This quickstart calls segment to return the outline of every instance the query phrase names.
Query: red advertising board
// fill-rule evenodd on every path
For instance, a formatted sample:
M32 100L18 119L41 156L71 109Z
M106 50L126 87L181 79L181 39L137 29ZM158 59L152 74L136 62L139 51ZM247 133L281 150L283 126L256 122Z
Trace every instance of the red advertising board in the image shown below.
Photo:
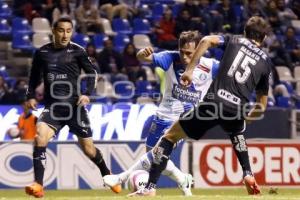
M273 186L285 186L300 187L300 141L296 142L293 140L262 140L260 141L248 140L248 148L251 166L257 181L260 185ZM208 141L203 141L193 142L193 172L195 180L195 187L207 188L219 186L226 187L242 185L242 171L229 140L227 141L210 140Z

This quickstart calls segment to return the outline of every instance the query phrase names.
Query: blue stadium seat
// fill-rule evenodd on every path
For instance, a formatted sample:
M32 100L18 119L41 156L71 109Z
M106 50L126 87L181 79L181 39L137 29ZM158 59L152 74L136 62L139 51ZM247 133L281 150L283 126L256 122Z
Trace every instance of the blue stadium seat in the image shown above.
M158 0L159 3L162 4L172 5L176 3L175 2L174 0Z
M276 106L284 108L288 108L290 107L289 98L287 97L282 96L279 96L275 97L276 101Z
M155 1L151 0L140 0L140 4L144 4L151 5L155 3Z
M135 18L133 21L133 33L136 34L149 34L151 33L150 29L150 25L148 20L147 19Z
M1 19L0 22L0 36L8 36L10 35L12 30L6 19Z
M1 4L0 5L0 18L4 18L6 19L10 18L12 14L12 10L11 9L8 5L7 3L3 3Z
M152 17L152 12L150 8L149 9L149 5L145 4L140 4L139 8L141 15L142 17L143 15L143 18L151 19Z
M5 79L9 77L8 73L5 66L3 65L1 66L0 67L0 76L4 78Z
M182 6L182 4L176 4L172 6L172 13L173 17L177 17L179 13Z
M122 52L125 46L130 42L130 38L126 35L122 34L118 34L114 37L113 41L115 48L117 51Z
M300 42L300 34L296 34L298 35L295 35L296 40L299 42Z
M103 34L95 34L93 37L93 43L96 48L97 53L98 52L103 49L104 45L104 41L106 37L107 39L107 36Z
M281 34L277 34L276 37L280 42L284 42L283 41L285 37L285 36Z
M14 33L21 33L28 34L32 34L32 28L29 23L27 19L18 17L17 17L12 20L12 29Z
M16 78L11 77L7 77L6 79L5 77L5 82L6 82L9 88L14 88L16 86L16 82L17 82Z
M78 44L84 48L87 48L85 47L89 44L87 43L90 43L90 39L89 36L82 34L78 33L74 35L72 39L72 41Z
M134 96L135 88L133 83L129 81L118 81L114 83L115 94L118 96L118 101L121 102L130 102Z
M154 91L153 92L153 87L149 81L145 80L146 81L137 81L136 84L136 96L152 96L152 95Z
M163 4L157 3L153 6L152 11L152 15L153 19L157 19L161 18L162 14L163 16L164 11L167 6Z
M34 49L34 48L31 41L30 36L29 34L13 34L12 47L12 48L17 49L18 49L26 51L33 51Z
M244 9L243 5L236 4L238 5L234 5L234 13L237 19L237 22L241 22L243 19L243 15Z
M280 81L286 88L290 95L294 94L294 89L292 84L288 81Z
M118 33L125 34L130 34L132 33L132 29L128 20L127 19L115 18L117 19L113 19L112 24L113 30Z

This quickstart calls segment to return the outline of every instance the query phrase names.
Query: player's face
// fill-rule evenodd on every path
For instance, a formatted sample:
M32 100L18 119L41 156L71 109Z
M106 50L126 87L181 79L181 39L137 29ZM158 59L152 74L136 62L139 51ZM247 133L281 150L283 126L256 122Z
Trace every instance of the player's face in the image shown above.
M68 22L59 22L57 28L53 29L53 32L55 44L56 47L66 47L69 43L71 39L73 31L73 29L72 24Z
M194 42L190 42L185 44L179 49L180 53L181 62L185 65L188 65L190 62L193 54L195 50L196 46Z

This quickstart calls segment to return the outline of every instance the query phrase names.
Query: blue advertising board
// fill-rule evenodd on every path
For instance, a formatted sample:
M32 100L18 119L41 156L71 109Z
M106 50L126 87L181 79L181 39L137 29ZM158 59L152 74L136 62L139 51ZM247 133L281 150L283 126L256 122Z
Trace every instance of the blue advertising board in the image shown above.
M46 169L44 179L44 186L48 189L99 189L103 188L103 182L99 170L83 153L75 141L66 142L55 142L50 142L47 151L47 156ZM4 142L0 144L0 189L11 188L21 188L33 182L32 153L33 147L32 143L18 142ZM127 169L145 153L145 145L143 141L128 141L124 142L117 141L113 142L96 142L95 144L102 152L107 165L111 169L113 173L119 173ZM181 143L173 153L171 158L178 167L185 170L188 169L187 164L187 146L185 143ZM176 183L167 178L162 176L159 182L159 187L177 187Z

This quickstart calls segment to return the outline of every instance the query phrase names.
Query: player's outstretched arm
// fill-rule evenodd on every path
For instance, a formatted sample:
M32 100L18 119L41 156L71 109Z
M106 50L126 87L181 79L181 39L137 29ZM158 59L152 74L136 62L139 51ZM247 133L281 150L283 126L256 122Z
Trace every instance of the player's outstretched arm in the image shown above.
M147 62L151 63L153 62L153 58L152 53L153 55L154 51L152 47L147 47L143 49L142 49L139 51L138 51L137 55L136 55L139 61L143 62Z
M246 122L249 124L250 123L254 120L259 119L266 109L267 105L268 96L257 93L256 96L256 103L254 107L250 112L246 118Z
M193 72L196 65L197 65L199 60L205 53L209 48L219 45L222 41L219 35L212 35L210 36L206 36L202 38L197 47L192 57L191 61L188 65L186 69L186 71L191 72Z

